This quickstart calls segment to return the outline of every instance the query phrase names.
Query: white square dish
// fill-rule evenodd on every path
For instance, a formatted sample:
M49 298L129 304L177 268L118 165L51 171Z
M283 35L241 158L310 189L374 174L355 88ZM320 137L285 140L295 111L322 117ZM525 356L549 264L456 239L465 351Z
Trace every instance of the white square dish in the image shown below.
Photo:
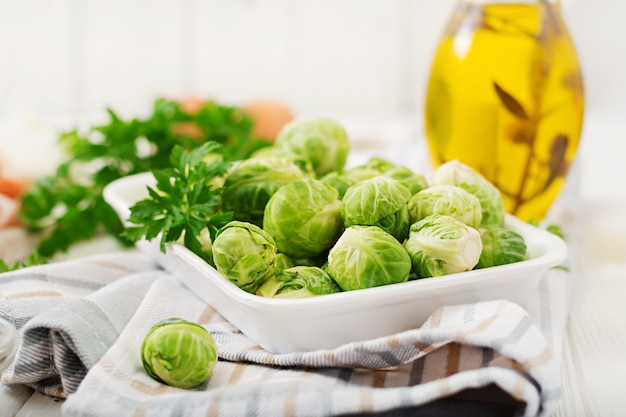
M562 239L507 214L506 225L523 236L527 244L529 260L511 264L372 288L301 299L276 299L260 297L243 291L224 277L217 270L180 244L169 244L165 254L160 252L158 240L138 242L138 247L152 256L167 270L174 274L201 299L212 306L224 317L268 352L283 353L334 348L350 342L372 339L419 327L436 308L445 305L463 304L494 299L507 299L525 308L534 306L538 297L539 282L548 269L557 265L566 258L567 248ZM154 186L155 179L149 172L123 178L109 184L104 191L104 198L116 211L123 222L128 219L131 205L147 196L146 186Z

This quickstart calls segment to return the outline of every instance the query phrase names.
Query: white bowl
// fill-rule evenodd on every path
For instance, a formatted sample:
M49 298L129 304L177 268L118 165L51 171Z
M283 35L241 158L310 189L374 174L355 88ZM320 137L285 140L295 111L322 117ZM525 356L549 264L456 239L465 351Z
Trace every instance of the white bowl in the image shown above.
M529 254L528 260L511 264L372 288L338 293L303 299L276 299L260 297L243 291L224 277L215 269L182 245L168 244L166 254L160 253L158 240L138 242L138 247L151 255L167 270L173 273L195 294L218 311L224 317L260 346L270 352L283 353L332 348L351 342L371 339L419 327L436 308L445 305L463 304L494 299L507 299L525 307L534 307L539 296L538 285L545 272L565 259L567 252L565 243L554 235L507 214L506 225L521 234L526 242ZM123 222L128 218L132 204L148 195L145 187L155 185L154 177L149 173L122 178L108 185L104 191L104 198L117 212Z

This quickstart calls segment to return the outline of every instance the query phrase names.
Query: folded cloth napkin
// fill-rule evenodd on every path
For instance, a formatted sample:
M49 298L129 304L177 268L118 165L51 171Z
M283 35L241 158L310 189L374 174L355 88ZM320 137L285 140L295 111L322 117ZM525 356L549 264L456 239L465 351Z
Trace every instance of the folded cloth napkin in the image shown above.
M0 276L0 316L16 325L21 346L15 362L3 375L3 382L27 384L47 394L67 398L62 406L63 414L69 416L193 416L284 415L321 416L378 413L418 406L468 390L495 385L521 405L518 414L528 416L548 416L554 411L560 398L560 355L566 318L566 272L554 268L542 280L536 312L529 312L510 302L499 300L438 308L420 328L372 340L352 343L333 349L301 353L273 354L263 350L181 284L174 276L159 269L142 255L135 253L115 253L62 263L29 268ZM139 352L144 335L155 322L168 317L178 317L199 323L210 331L217 343L220 359L211 378L195 389L184 390L167 386L151 379L143 369Z
M20 346L19 357L3 376L2 382L26 384L48 395L63 397L75 391L87 372L117 339L120 333L132 316L152 283L159 277L164 275L153 261L142 255L127 253L119 253L26 268L0 275L0 317L8 321L18 330L16 343Z

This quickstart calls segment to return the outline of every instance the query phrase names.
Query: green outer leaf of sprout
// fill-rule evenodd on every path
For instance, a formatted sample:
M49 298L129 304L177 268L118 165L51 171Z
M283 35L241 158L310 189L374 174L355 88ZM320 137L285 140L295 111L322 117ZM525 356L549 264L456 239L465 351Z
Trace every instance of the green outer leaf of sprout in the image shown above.
M269 278L259 289L256 294L261 296L273 298L304 298L340 292L341 288L337 284L323 269L313 266L295 266L282 271Z

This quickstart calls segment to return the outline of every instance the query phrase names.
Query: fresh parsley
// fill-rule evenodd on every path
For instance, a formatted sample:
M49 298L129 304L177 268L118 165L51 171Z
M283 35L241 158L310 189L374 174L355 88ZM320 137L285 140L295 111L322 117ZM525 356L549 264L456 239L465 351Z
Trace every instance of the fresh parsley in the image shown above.
M566 240L566 238L564 233L560 225L555 224L551 224L546 226L546 230L551 233L559 237L564 240Z
M123 235L131 241L137 241L143 238L150 240L160 236L160 250L165 252L167 242L174 242L183 237L185 246L202 258L207 259L200 236L207 232L212 242L217 231L232 219L232 213L219 213L221 190L216 184L226 173L231 164L224 161L222 157L212 157L212 153L219 149L220 145L214 142L208 142L189 152L181 146L175 146L170 157L171 168L153 171L156 182L156 189L148 187L149 197L134 204L131 208L130 222L138 225L125 228Z
M544 228L548 232L553 234L566 241L566 237L564 232L563 231L561 226L557 224L547 224ZM528 223L533 226L538 227L542 227L540 223L535 220L530 220Z
M34 251L28 258L23 261L16 261L8 265L4 260L0 259L0 273L2 273L19 269L31 266L46 264L47 260L38 253Z
M183 149L194 149L209 141L221 144L219 151L228 162L245 158L259 148L270 144L252 136L253 122L241 108L221 105L210 100L191 113L185 111L177 100L157 99L148 117L125 120L112 110L108 110L110 121L103 125L91 127L86 134L73 130L60 134L59 143L67 154L67 159L51 176L38 179L22 198L19 216L25 227L42 234L37 251L45 258L66 250L77 242L87 240L102 231L120 239L124 243L131 244L121 233L123 228L119 218L102 197L102 190L109 183L121 177L138 173L169 168L172 151L177 146Z

